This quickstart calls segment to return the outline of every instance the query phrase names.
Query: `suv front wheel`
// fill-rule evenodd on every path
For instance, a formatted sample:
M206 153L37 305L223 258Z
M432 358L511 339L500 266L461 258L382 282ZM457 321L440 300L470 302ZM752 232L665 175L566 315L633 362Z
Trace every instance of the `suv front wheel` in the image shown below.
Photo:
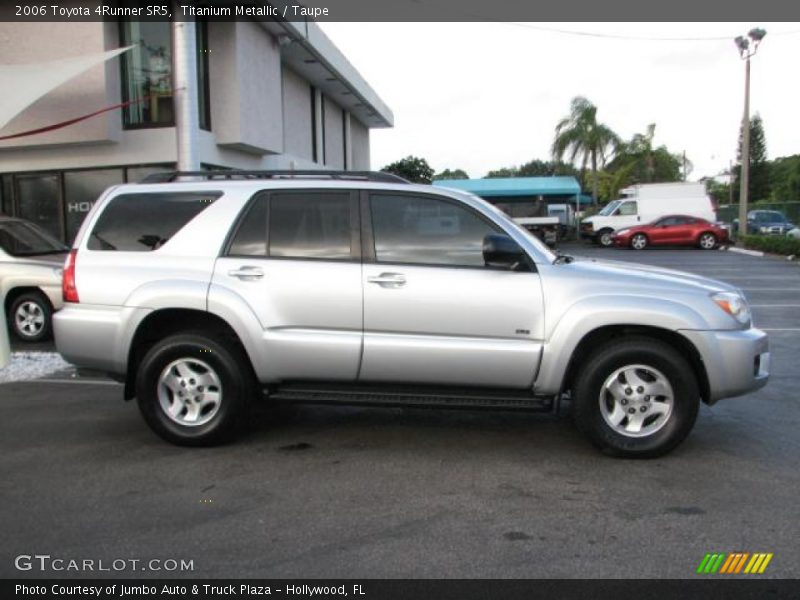
M253 374L246 367L248 359L234 344L202 333L187 333L170 336L160 341L149 350L140 364L136 379L136 392L138 405L146 422L162 438L178 445L197 446L215 445L231 439L243 426L255 387Z
M583 367L573 387L573 412L577 427L599 448L609 454L626 457L655 457L665 454L679 444L693 427L699 408L699 388L691 366L673 347L657 339L640 337L612 341L595 350Z

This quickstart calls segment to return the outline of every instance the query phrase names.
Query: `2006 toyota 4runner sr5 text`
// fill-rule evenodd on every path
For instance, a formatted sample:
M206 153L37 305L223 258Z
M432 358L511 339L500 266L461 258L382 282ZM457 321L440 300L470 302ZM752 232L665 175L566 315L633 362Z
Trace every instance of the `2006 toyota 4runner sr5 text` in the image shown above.
M249 403L265 394L269 401L535 410L552 410L567 396L578 428L601 450L621 456L656 456L675 448L692 429L700 404L755 391L768 381L769 358L767 334L753 327L744 294L730 284L670 270L557 256L491 204L467 193L411 184L387 174L342 172L214 172L201 174L163 174L146 182L112 187L100 198L81 228L64 269L64 307L53 319L58 350L73 364L105 371L125 382L125 398L136 398L145 420L159 436L177 444L208 445L230 439L247 420Z

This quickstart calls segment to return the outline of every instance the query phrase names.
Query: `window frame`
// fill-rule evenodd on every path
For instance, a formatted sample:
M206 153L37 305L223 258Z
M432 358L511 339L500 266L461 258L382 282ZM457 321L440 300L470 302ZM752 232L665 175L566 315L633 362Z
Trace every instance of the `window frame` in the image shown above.
M251 196L240 211L223 244L220 257L250 260L319 261L343 263L361 263L362 257L361 220L360 216L358 190L349 189L314 188L299 189L286 189L260 190ZM307 194L319 194L348 195L350 227L350 258L275 256L269 255L269 236L272 208L272 197L278 194L282 195L289 194L301 196ZM264 225L265 255L243 255L230 253L233 243L242 225L256 203L266 197L266 217Z
M132 130L166 128L176 127L176 109L174 71L172 54L170 56L170 74L172 90L172 94L170 97L172 104L172 121L139 123L131 123L126 116L126 111L127 107L122 107L120 111L121 124L123 130ZM129 76L129 72L124 54L119 57L120 77L120 99L124 103L134 100L128 97L127 83ZM134 20L129 18L119 19L118 26L118 33L120 45L132 43L125 31L125 27ZM170 40L170 53L172 53L173 37L171 28L169 32Z
M375 249L375 236L372 218L373 214L371 203L371 196L379 195L407 196L413 198L422 198L454 205L469 212L488 225L495 233L511 237L507 231L478 210L456 199L431 193L402 191L398 190L376 190L363 190L360 198L362 229L362 255L364 264L389 265L435 268L466 269L484 271L497 271L531 273L536 273L535 262L523 247L522 250L525 255L528 271L510 271L502 267L463 265L448 263L388 262L378 260Z

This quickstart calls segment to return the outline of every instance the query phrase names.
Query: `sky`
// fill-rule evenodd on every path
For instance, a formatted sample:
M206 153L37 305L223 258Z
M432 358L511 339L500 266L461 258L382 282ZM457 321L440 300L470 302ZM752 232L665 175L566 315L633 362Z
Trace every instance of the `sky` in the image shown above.
M324 23L320 26L393 111L395 127L371 131L371 167L376 170L409 154L425 158L435 170L461 168L474 178L484 176L489 170L521 164L534 159L549 159L556 122L567 115L571 98L582 94L598 107L597 118L626 139L655 122L655 144L686 155L693 165L688 180L721 174L735 158L744 105L744 65L732 39L760 26L768 32L751 63L751 113L759 112L763 119L769 159L800 153L800 79L797 64L800 53L800 23ZM547 29L559 29L591 35L559 33ZM617 39L608 35L649 39ZM682 38L675 41L649 38Z

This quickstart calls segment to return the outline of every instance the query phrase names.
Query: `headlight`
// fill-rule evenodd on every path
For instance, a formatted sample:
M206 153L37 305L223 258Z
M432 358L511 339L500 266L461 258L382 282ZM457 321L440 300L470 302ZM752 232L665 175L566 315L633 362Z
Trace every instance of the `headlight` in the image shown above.
M711 295L715 303L723 310L741 324L747 324L750 320L751 316L750 309L745 299L740 294L732 292L720 292Z
M769 227L760 227L760 232L763 233L768 233L769 231Z

